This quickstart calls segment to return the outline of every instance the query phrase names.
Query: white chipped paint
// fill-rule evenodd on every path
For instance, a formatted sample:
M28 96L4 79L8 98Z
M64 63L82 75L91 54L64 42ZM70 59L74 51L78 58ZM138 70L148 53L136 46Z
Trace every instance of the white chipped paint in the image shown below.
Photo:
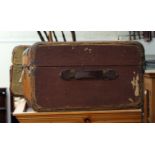
M139 96L140 95L140 91L139 80L139 75L138 74L136 75L135 71L134 73L133 80L131 82L132 87L134 90L134 92L135 96Z

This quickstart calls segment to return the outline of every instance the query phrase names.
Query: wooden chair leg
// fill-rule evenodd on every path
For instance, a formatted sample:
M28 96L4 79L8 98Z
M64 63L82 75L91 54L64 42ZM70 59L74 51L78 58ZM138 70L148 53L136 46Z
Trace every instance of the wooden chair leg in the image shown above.
M144 95L144 112L143 110L144 114L144 123L150 122L148 121L149 115L149 110L148 112L149 106L149 91L147 90L145 90Z

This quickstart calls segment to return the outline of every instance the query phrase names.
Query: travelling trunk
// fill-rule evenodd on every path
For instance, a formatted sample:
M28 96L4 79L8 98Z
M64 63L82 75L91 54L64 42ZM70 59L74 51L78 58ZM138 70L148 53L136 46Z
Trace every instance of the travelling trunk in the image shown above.
M21 81L20 83L20 79L22 72L22 59L23 51L27 49L29 46L24 45L20 45L20 46L15 47L12 54L12 64L13 64L10 69L10 85L12 86L10 86L12 94L19 96L22 96L23 94L23 89Z
M28 51L24 53L23 58L24 73L22 78L24 89L24 95L30 105L37 111L43 112L50 111L75 111L98 110L126 109L135 108L142 108L143 104L143 83L144 61L144 50L142 45L137 42L122 42L119 41L115 42L86 42L64 43L35 43Z

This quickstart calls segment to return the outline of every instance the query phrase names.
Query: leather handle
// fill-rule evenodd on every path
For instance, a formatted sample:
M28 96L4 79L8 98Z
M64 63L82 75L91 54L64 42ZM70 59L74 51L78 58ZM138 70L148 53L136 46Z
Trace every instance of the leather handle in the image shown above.
M84 80L88 79L101 80L114 80L118 78L119 77L118 73L114 70L110 69L105 69L103 70L78 70L79 71L73 70L65 70L60 73L60 77L64 80Z

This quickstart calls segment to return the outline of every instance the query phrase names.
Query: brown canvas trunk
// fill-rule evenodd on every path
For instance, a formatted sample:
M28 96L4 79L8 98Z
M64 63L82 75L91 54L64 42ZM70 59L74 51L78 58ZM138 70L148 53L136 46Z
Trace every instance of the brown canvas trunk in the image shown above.
M142 45L137 42L78 42L76 43L38 43L32 46L29 51L25 53L23 57L24 73L23 80L24 90L24 94L28 101L36 111L66 111L89 110L121 109L137 108L141 108L143 103L143 77L144 55L144 50Z
M22 96L23 94L23 87L21 82L20 84L20 80L19 82L22 72L22 59L23 51L29 47L29 46L24 45L20 45L20 46L15 47L12 54L12 65L10 69L10 87L12 94L16 95L17 96Z

